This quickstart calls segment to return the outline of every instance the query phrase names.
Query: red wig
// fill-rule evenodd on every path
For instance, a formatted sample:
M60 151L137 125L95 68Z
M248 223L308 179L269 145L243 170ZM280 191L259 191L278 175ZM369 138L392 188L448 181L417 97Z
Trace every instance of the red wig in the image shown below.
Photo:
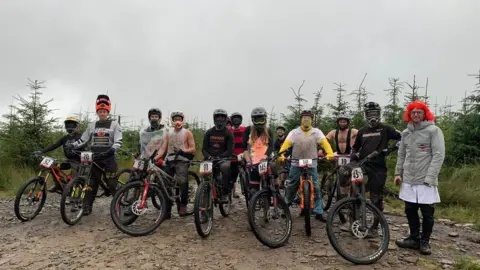
M404 121L408 123L412 121L411 116L411 114L412 110L417 109L423 110L425 113L424 121L435 121L435 117L434 116L425 103L420 101L415 101L408 104L408 105L405 112L404 113Z

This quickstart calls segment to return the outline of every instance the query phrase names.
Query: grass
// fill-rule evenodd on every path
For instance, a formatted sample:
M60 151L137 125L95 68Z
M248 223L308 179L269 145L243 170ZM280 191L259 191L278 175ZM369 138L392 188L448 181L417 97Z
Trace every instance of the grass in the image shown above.
M464 256L463 256L456 259L453 266L454 269L463 270L480 270L480 262L479 260L472 257Z
M480 183L477 176L480 175L480 165L471 165L458 168L443 168L439 177L439 189L441 201L436 207L435 212L436 218L443 218L462 223L473 223L477 229L480 229L480 205ZM385 208L390 211L404 213L404 205L403 201L389 197L385 201ZM387 188L398 193L400 187L393 185L393 177L390 176L386 183ZM390 173L394 170L394 163L390 161L388 165Z

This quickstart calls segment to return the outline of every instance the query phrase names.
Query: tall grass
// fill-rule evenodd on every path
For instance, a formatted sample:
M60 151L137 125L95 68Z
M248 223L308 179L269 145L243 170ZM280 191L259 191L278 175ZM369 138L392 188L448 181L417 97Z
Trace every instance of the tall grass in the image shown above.
M449 167L442 168L439 178L439 188L441 202L436 207L436 217L450 219L459 222L475 224L477 228L480 228L480 215L477 214L480 212L480 181L477 179L480 178L480 165L470 165L457 168ZM398 211L403 211L403 202L395 199L389 198L386 203L387 208ZM387 181L387 188L396 192L399 192L399 187L393 184L393 175ZM393 173L393 169L388 171Z

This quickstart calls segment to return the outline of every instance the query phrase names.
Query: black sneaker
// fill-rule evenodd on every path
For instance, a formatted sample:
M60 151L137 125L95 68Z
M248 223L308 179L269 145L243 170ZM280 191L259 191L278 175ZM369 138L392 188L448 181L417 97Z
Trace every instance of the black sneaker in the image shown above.
M430 244L426 241L420 241L420 243L419 252L423 255L431 255L432 251L431 253L431 248Z
M420 243L419 239L410 236L402 240L396 240L395 242L397 246L401 248L405 248L417 250L420 248Z
M55 184L51 186L48 190L49 193L54 193L58 191L59 193L61 190L58 184L56 182Z
M378 227L370 227L368 230L367 234L365 238L369 239L378 237Z
M86 206L84 209L83 216L87 216L91 214L92 210L92 207L90 206Z
M323 215L324 214L318 214L318 212L315 216L316 219L320 221L325 223L326 221L326 220Z

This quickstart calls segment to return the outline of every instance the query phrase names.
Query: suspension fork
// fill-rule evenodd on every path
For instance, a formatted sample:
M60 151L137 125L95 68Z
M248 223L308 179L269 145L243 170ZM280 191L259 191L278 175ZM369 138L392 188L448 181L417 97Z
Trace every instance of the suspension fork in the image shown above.
M144 180L144 190L142 196L141 202L138 206L138 209L143 209L145 207L148 193L150 185L146 177Z

